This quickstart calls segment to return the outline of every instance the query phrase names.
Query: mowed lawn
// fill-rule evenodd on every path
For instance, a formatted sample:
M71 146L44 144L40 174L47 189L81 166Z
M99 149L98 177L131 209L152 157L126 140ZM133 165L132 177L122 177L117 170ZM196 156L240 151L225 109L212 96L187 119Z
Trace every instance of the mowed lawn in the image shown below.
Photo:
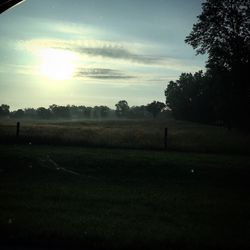
M0 145L0 248L5 246L34 247L42 246L61 249L65 247L75 248L80 245L86 249L188 249L250 249L250 243L250 156L236 155L189 153L159 150L114 149L31 145Z

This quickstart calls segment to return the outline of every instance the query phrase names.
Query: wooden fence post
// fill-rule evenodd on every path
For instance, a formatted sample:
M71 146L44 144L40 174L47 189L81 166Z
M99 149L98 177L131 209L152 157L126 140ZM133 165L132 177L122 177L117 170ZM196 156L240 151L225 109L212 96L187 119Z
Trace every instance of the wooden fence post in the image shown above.
M16 131L16 138L18 139L19 138L20 128L20 122L17 122Z
M168 145L168 128L165 128L164 141L164 148L167 149Z

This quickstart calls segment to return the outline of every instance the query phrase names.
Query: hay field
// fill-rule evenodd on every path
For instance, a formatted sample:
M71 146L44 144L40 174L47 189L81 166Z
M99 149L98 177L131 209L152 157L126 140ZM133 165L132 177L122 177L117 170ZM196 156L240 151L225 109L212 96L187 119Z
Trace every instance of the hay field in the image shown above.
M168 127L168 150L192 152L225 153L234 153L243 154L250 153L250 135L236 130L229 131L225 128L171 120L110 120L70 121L31 121L23 120L21 123L20 135L19 142L26 144L30 143L37 144L62 145L75 145L93 147L122 148L151 149L164 149L164 140L165 128ZM0 139L2 143L11 143L15 142L16 126L16 121L9 121L0 121Z

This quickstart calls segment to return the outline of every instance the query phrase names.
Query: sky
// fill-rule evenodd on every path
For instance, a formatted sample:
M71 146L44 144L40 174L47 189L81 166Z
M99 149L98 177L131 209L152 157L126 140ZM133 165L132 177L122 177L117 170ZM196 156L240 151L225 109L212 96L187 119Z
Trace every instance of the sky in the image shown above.
M25 2L7 11L0 15L0 103L8 104L14 110L19 108L40 107L47 107L52 104L63 105L83 105L87 106L106 105L113 108L119 100L126 100L130 106L147 104L155 100L165 102L164 92L170 80L177 80L182 72L189 72L193 73L199 70L204 70L206 56L197 56L194 50L184 42L185 38L190 32L200 13L202 0L60 0L26 0Z

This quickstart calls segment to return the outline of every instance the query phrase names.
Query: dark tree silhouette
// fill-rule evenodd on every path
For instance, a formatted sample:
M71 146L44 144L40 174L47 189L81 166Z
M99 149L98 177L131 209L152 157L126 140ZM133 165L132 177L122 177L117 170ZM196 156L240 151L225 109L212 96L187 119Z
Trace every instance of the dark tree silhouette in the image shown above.
M85 107L84 112L84 117L88 119L92 118L91 117L91 115L93 108L92 107Z
M205 74L201 71L194 74L188 73L182 73L180 77L177 81L171 81L168 86L165 92L166 98L166 103L168 107L172 110L173 116L177 119L183 119L192 121L203 122L210 122L214 120L214 113L213 96L211 90L211 83L209 75Z
M9 116L10 112L9 110L10 108L11 107L5 104L2 104L0 107L0 117L5 117Z
M37 116L39 119L50 119L52 115L51 110L49 109L47 109L43 107L40 107L36 110Z
M108 117L110 112L110 108L106 106L99 106L100 116L102 118L107 118Z
M157 115L164 109L166 105L164 103L157 101L153 101L153 102L149 104L146 106L146 110L153 115L153 116L155 119Z
M106 106L95 106L93 109L93 117L96 118L106 118L108 117L110 112L110 108Z
M129 109L130 109L128 104L126 100L122 100L120 101L115 105L116 107L116 115L119 117L127 117L129 113Z
M23 109L19 109L11 113L12 117L15 118L24 118L25 113Z
M93 118L99 118L100 116L100 110L98 106L94 106L92 114L93 116Z
M137 119L141 118L145 118L146 116L147 111L146 110L146 106L142 105L140 106L132 106L130 109L129 114L129 118L133 118Z
M50 109L54 117L57 118L67 119L70 118L70 110L69 106L58 106L54 104L50 106Z
M37 118L37 110L33 108L26 108L25 107L24 112L25 117L34 119Z
M198 22L194 24L193 29L185 41L193 47L197 52L197 54L208 54L208 58L207 67L212 75L217 85L218 92L226 91L219 97L224 99L221 104L223 107L220 111L229 123L238 121L242 123L246 122L247 118L249 123L250 100L249 95L250 92L248 72L250 67L249 63L250 59L250 0L207 0L202 6L202 14L198 16Z
M82 116L81 108L75 105L68 105L69 110L70 114L70 118L77 119L77 118L81 118Z
M198 22L193 27L192 31L185 41L191 45L200 54L208 53L209 58L208 65L214 65L232 70L239 64L242 65L249 63L250 25L250 0L207 0L202 6L202 14L198 16Z

